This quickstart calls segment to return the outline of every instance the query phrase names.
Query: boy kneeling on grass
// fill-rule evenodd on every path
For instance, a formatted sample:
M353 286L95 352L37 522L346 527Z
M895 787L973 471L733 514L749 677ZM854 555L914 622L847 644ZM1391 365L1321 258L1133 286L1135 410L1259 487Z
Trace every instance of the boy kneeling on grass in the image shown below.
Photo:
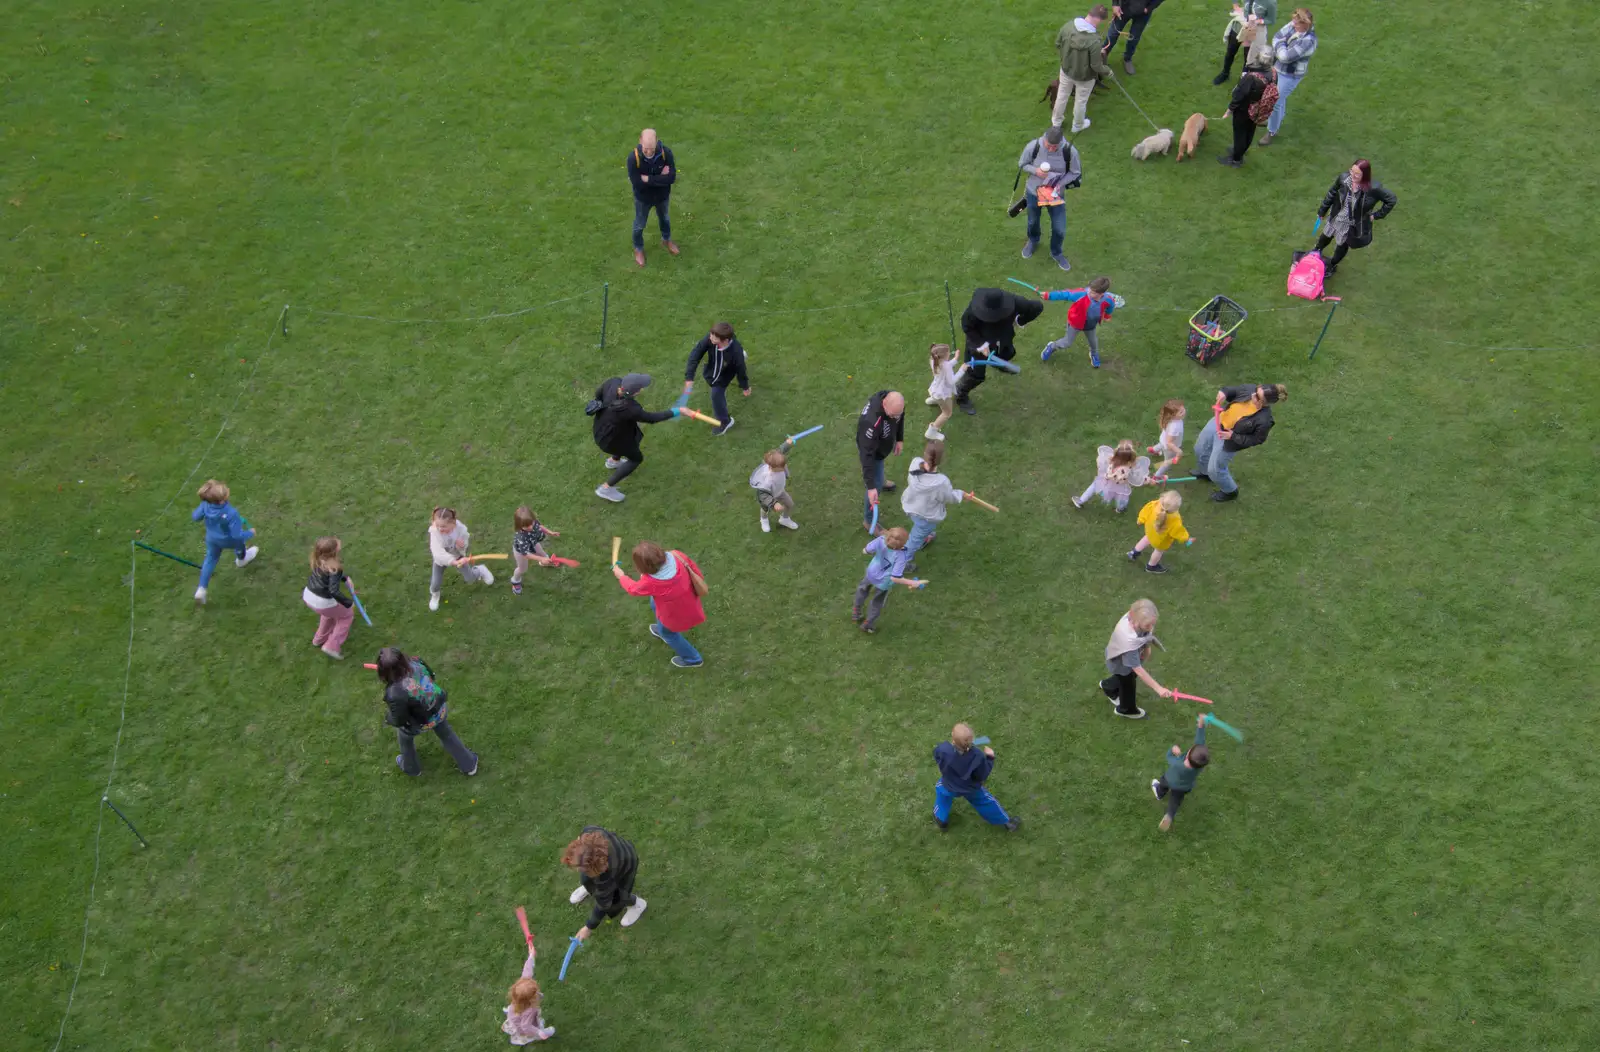
M1167 808L1158 828L1164 832L1170 830L1176 814L1186 795L1194 789L1198 773L1209 764L1209 751L1205 744L1206 715L1202 714L1198 719L1194 745L1185 752L1179 745L1173 745L1166 757L1168 770L1160 777L1151 781L1150 786L1157 800L1167 800Z

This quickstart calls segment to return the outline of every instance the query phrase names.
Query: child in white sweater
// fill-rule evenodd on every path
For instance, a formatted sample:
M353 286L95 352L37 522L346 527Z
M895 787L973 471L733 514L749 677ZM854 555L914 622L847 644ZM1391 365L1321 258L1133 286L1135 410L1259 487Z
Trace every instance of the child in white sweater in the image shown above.
M949 479L939 471L944 458L945 445L940 441L928 441L921 457L914 457L910 465L907 485L901 496L902 508L914 523L906 547L908 558L914 559L916 552L933 540L938 526L947 515L947 503L964 501L965 493L954 489ZM915 566L909 563L907 573Z
M763 463L752 472L748 483L756 492L760 508L760 528L763 533L769 533L771 529L768 515L776 509L779 515L779 525L794 530L800 528L791 516L794 506L794 500L788 493L786 487L788 475L786 452L792 448L792 442L786 441L779 449L771 451L765 455Z
M444 567L453 566L458 568L465 581L492 584L494 580L492 573L485 567L468 562L470 535L467 526L457 518L454 509L440 506L434 509L428 532L432 561L429 607L430 611L438 611Z

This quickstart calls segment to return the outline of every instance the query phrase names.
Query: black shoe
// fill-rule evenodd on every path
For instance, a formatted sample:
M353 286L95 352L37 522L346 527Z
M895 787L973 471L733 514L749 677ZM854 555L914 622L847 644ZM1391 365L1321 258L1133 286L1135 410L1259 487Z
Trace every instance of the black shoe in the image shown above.
M1224 84L1230 75L1230 71L1225 70L1213 78L1212 84L1218 86Z
M1242 161L1236 160L1230 155L1223 155L1218 157L1218 163L1228 167L1237 168L1242 167Z
M957 398L957 404L964 413L970 416L975 416L977 412L976 408L969 399L963 398Z
M1193 477L1198 481L1207 482L1211 482L1210 476L1204 473L1196 472Z
M731 416L727 422L713 429L712 436L720 436L726 433L733 427L736 422Z
M1118 695L1110 688L1107 685L1109 681L1101 680L1098 685L1104 695L1115 705L1118 700Z
M936 816L934 820L942 832L947 832L949 828L948 820L939 820Z
M1008 832L1015 832L1020 826L1020 819L1012 818L1005 823L1005 827Z
M1168 572L1167 567L1162 563L1155 563L1153 564L1147 564L1146 568L1147 572L1157 574L1163 574Z
M1212 493L1210 499L1215 502L1229 502L1238 499L1239 490L1231 491L1233 492L1216 491Z
M1126 557L1130 562L1135 561L1140 553L1136 548L1125 553Z
M1125 712L1117 707L1115 714L1121 717L1137 720L1146 718L1147 714L1144 709L1138 708L1133 712Z

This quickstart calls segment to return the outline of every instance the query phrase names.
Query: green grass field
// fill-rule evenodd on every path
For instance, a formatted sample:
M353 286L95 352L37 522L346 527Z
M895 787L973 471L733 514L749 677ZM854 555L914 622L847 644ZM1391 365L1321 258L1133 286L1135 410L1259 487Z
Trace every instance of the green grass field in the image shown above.
M1592 1049L1600 1045L1594 701L1597 404L1594 126L1600 22L1590 4L1317 4L1322 45L1278 141L1225 171L1226 122L1214 122L1195 164L1127 157L1148 127L1118 91L1095 98L1067 235L1074 284L1106 272L1132 307L1102 330L1106 368L1035 355L1064 312L1027 334L1020 378L994 377L950 428L949 474L1003 510L958 509L922 562L926 593L894 595L875 638L851 628L848 600L864 564L851 422L870 393L894 385L910 395L907 437L923 429L924 351L976 285L1063 278L1004 215L1018 150L1042 130L1059 12L956 4L439 4L93 5L33 1L6 19L0 217L5 639L0 1047L53 1049L74 982L98 851L87 944L62 1049L488 1049L521 957L513 907L525 904L540 940L547 1016L567 1049ZM1130 517L1070 507L1103 442L1152 440L1162 399L1188 400L1191 444L1218 383L1288 383L1271 443L1235 461L1244 499L1222 507L1185 488L1195 543L1155 579L1120 558L1138 534ZM754 392L726 439L688 421L653 428L624 506L602 505L583 401L605 375L651 370L650 407L670 401L689 345L724 318L751 351ZM1212 698L1248 742L1223 741L1170 835L1146 787L1166 747L1191 735L1194 710L1145 697L1150 721L1114 721L1094 687L1112 623L1141 594L1162 605L1159 679ZM1345 303L1313 363L1319 308L1285 310L1284 273L1330 180L1362 154L1401 203L1334 280ZM513 508L528 502L585 568L534 576L522 597L447 581L441 612L426 611L427 510L453 503L482 551L507 550ZM685 548L711 579L702 670L680 673L604 570L611 534ZM1225 106L1215 73L1226 4L1170 0L1151 21L1129 89L1164 126ZM428 658L452 693L452 722L485 766L467 782L428 739L418 782L397 773L367 655L390 642ZM565 940L583 921L558 851L588 821L633 838L650 912L627 934L608 925L555 984ZM1001 760L990 786L1025 827L1008 837L959 807L948 835L931 824L932 749L958 718L992 736ZM644 124L657 126L683 169L672 207L682 257L632 266L623 157ZM207 609L193 608L194 571L129 549L133 534L199 561L194 487L224 477L263 546L256 565L220 568ZM310 541L337 532L377 629L358 624L338 667L306 646L315 623L299 600ZM760 535L747 473L785 434L818 423L793 460L801 532ZM1254 309L1230 355L1207 372L1183 357L1185 315L1221 291ZM143 849L98 805L120 734L112 795L151 842ZM602 284L611 286L606 350L597 349ZM399 325L313 311L441 321Z

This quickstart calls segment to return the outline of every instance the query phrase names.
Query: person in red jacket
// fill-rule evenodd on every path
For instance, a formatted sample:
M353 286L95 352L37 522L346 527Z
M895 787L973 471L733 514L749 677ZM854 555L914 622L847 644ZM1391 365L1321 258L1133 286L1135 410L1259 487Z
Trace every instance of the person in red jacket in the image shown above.
M1108 293L1112 283L1108 277L1102 276L1094 279L1087 288L1047 291L1041 291L1041 298L1047 301L1058 300L1069 301L1066 332L1061 340L1048 342L1041 354L1041 361L1048 362L1056 350L1071 346L1079 332L1084 333L1088 341L1091 366L1099 369L1101 362L1098 351L1098 324L1110 318L1116 305L1116 299Z
M628 577L619 563L614 563L613 572L624 591L631 595L649 596L656 621L649 626L650 633L669 645L675 653L671 663L678 668L696 667L704 663L703 657L683 634L706 620L701 600L707 589L703 576L694 561L680 551L668 551L650 540L637 544L631 555L633 563L642 576L636 581Z

